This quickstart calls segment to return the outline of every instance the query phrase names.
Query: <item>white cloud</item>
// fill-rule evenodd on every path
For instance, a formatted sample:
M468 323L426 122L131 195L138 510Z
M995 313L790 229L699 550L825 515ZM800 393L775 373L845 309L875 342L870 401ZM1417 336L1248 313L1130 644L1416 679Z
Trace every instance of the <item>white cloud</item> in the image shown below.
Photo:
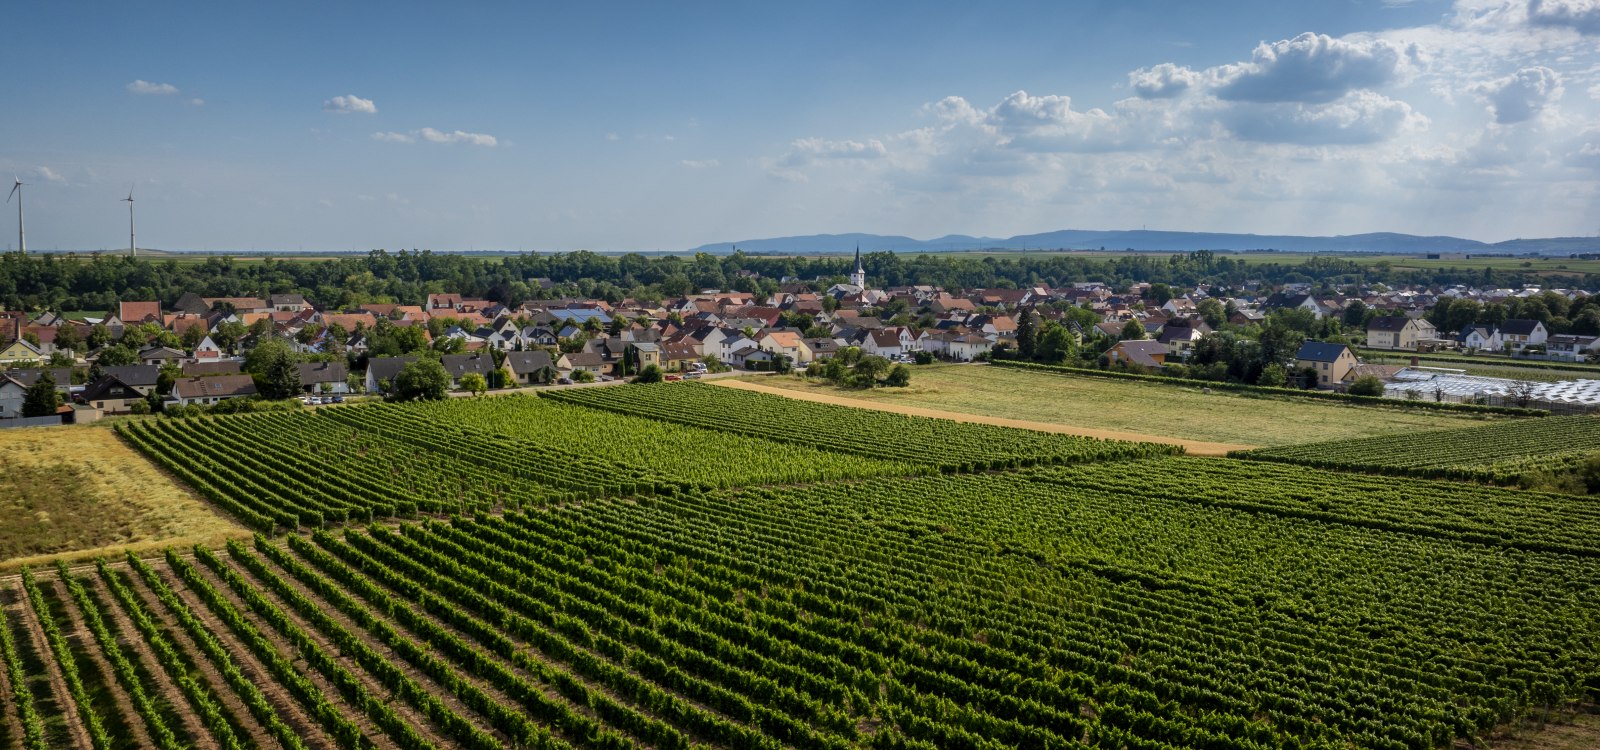
M1474 86L1471 91L1487 102L1497 124L1515 124L1534 118L1548 106L1561 98L1564 91L1559 74L1547 67L1536 66L1523 68L1511 75Z
M1372 144L1387 140L1402 132L1427 128L1428 119L1416 112L1407 104L1370 91L1359 91L1331 104L1315 105L1298 103L1244 104L1228 108L1221 116L1221 122L1237 137L1249 141L1306 145L1351 145Z
M1217 81L1215 92L1219 98L1232 101L1325 103L1336 100L1352 90L1377 87L1395 81L1409 60L1417 55L1416 48L1404 48L1387 40L1349 41L1320 34L1304 33L1292 39L1258 45L1249 62L1222 66L1209 72Z
M1570 28L1586 35L1600 35L1600 0L1530 0L1527 11L1529 24L1538 26Z
M132 93L154 95L175 95L180 91L177 87L167 83L154 83L140 79L127 84L126 90Z
M883 143L876 139L869 139L863 142L850 140L836 141L813 138L801 138L791 143L791 149L782 160L787 166L801 166L818 160L835 159L872 159L881 158L887 155L887 149Z
M604 135L606 141L611 142L616 142L620 140L620 136L614 132L609 132Z
M1150 68L1141 68L1130 73L1128 77L1135 94L1142 98L1152 99L1171 98L1181 95L1201 82L1202 76L1192 69L1170 63L1162 63Z
M66 184L67 180L57 171L47 166L39 166L32 169L33 174L46 182L57 184Z
M707 160L683 160L679 163L683 166L696 169L706 169L720 167L720 161L716 159L709 159Z
M480 146L493 147L498 144L498 140L492 135L467 132L459 130L444 132L428 127L417 130L417 135L430 142L439 143L462 143Z
M322 107L323 111L332 112L340 114L375 114L377 110L373 101L352 94L336 96L324 101Z
M196 107L200 107L205 105L206 101L201 98L196 97L190 99L186 101L186 104Z
M473 133L457 130L450 133L426 127L419 130L407 132L382 131L373 133L370 137L375 141L395 143L416 143L419 139L428 142L446 144L461 143L472 145L491 147L498 145L498 139L492 135Z

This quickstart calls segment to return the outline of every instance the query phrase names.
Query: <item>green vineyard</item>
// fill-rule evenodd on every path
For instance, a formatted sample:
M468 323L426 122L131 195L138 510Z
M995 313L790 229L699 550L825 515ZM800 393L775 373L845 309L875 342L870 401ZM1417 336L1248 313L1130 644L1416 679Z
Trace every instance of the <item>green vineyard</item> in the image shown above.
M662 748L779 749L1083 748L1265 750L1446 748L1527 716L1544 717L1600 694L1600 508L1583 498L1250 461L1172 456L1165 448L864 412L694 385L567 390L559 399L515 397L124 423L123 437L189 484L263 531L252 541L29 571L0 582L0 639L9 707L2 716L13 745L26 748Z
M1568 469L1600 450L1600 419L1592 416L1573 416L1491 423L1483 426L1268 448L1232 453L1239 458L1306 465L1331 469L1514 485L1527 474Z
M594 388L544 392L541 397L615 413L643 416L680 424L874 457L932 465L946 471L976 471L1101 460L1111 458L1176 454L1182 450L1171 445L1121 442L911 416L794 400L780 396L694 383L674 383L626 388Z

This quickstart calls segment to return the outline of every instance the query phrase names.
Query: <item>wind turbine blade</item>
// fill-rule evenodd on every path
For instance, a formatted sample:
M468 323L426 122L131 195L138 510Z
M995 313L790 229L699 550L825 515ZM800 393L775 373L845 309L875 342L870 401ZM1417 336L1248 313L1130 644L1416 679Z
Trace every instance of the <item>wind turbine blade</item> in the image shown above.
M9 203L10 198L18 192L23 184L20 180L14 177L15 183L12 190L8 196L6 202Z

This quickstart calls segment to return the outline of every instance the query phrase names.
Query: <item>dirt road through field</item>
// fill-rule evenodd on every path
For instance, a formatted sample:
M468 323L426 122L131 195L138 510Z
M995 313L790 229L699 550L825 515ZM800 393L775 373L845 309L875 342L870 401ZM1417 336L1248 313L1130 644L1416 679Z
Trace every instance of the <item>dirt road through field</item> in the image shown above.
M795 390L738 380L729 379L714 381L714 385L781 396L801 400L910 415L946 419L958 422L977 423L1055 433L1110 439L1159 443L1183 446L1189 456L1221 456L1232 450L1250 449L1257 446L1199 441L1130 432L1085 428L1062 424L1011 419L885 403Z

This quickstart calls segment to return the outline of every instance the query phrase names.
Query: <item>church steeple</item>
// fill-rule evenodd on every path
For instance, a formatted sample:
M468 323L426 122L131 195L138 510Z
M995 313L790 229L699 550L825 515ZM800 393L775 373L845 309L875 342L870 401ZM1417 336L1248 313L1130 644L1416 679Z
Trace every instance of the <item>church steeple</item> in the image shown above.
M859 244L855 248L855 264L854 269L850 275L850 284L864 289L866 285L865 279L866 275L862 265Z

